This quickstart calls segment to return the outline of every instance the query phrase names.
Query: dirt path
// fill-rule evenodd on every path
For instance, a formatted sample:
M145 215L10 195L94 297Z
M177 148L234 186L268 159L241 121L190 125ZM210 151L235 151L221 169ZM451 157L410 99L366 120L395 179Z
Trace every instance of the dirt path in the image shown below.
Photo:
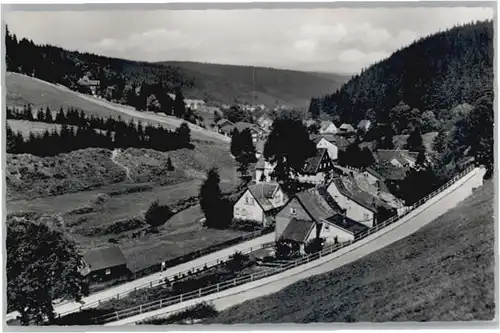
M120 152L120 149L115 149L112 151L112 155L111 158L112 162L125 170L127 179L133 182L133 180L130 175L130 169L126 166L115 160Z

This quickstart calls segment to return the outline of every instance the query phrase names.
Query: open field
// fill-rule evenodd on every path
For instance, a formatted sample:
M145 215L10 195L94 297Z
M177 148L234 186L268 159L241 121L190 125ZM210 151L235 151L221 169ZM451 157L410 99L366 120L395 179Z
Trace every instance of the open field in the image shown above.
M495 292L494 273L495 269L494 250L495 239L493 210L494 186L492 181L488 181L471 196L459 205L412 235L354 262L328 273L305 279L269 296L247 302L222 312L214 319L208 319L206 323L269 323L350 322L486 320L493 320L495 312L494 296Z
M130 107L108 102L104 100L98 99L72 91L65 87L49 83L38 79L15 73L8 72L5 77L6 89L6 105L10 107L19 107L30 103L35 111L42 107L48 107L54 112L58 110L62 107L65 109L71 107L83 110L86 114L103 117L120 117L126 121L140 121L144 124L149 123L153 125L160 125L172 130L176 129L183 121L174 117L156 115L151 112L140 112L136 111ZM214 132L205 130L198 126L189 123L193 139L202 140L215 141L222 144L229 145L222 136Z

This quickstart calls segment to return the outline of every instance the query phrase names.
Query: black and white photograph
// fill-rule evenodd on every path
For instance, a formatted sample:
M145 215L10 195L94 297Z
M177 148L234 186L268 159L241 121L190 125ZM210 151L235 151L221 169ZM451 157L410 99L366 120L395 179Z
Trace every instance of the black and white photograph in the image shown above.
M2 4L3 192L4 331L61 327L73 330L138 329L211 329L249 330L252 324L285 325L321 324L328 329L349 329L363 323L373 328L390 323L419 325L463 323L498 327L497 253L495 140L496 2L311 3L17 4Z

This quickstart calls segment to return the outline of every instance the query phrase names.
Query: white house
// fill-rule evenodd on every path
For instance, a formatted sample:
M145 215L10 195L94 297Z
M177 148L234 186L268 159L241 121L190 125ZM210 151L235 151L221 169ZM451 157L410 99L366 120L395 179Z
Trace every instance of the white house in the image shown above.
M316 148L319 149L323 148L326 149L331 160L337 160L338 156L338 148L335 144L334 141L330 141L326 138L323 136L318 136L312 140L316 144Z
M357 126L357 129L366 133L370 129L371 125L371 121L367 119L364 119L360 121Z
M304 183L309 183L317 185L323 184L327 178L328 175L333 168L333 164L328 153L327 149L321 148L317 150L317 155L306 160L302 173L297 176L297 181Z
M235 203L233 211L233 215L235 219L255 221L265 227L273 221L275 210L285 204L286 197L280 187L277 183L260 183L249 186L248 188Z
M98 80L93 80L89 78L90 77L86 75L79 79L77 83L81 86L86 87L91 90L92 95L96 95L98 87L100 86L100 81Z
M330 183L327 187L327 191L335 201L344 211L347 217L360 223L368 227L372 227L376 222L378 207L383 207L390 211L394 209L386 203L374 196L362 190L353 183L349 182L349 190L345 185L346 178L336 177Z
M352 125L345 123L341 125L338 130L338 133L342 135L350 135L355 133L355 130Z
M392 150L378 149L375 156L379 164L390 164L398 168L411 167L415 166L418 155L419 154L415 152L411 152L407 150Z
M354 239L356 234L367 229L367 227L348 218L339 212L341 210L331 198L324 188L313 188L308 190L300 192L284 206L280 210L276 215L275 234L276 241L282 241L288 243L298 251L304 253L306 243L316 238L323 238L325 243L344 242Z
M337 127L335 125L332 121L322 121L320 124L319 133L322 134L336 134L338 131Z
M205 101L201 100L193 99L185 99L184 101L187 107L188 107L193 110L197 110L205 106Z
M255 171L255 181L256 183L267 182L271 182L272 180L271 173L273 172L275 165L267 161L262 157L261 156L256 164Z

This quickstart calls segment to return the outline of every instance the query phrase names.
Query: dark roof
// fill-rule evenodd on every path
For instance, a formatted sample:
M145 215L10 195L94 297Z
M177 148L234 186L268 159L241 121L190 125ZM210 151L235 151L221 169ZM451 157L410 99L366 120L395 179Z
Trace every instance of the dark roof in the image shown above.
M400 164L404 165L408 164L408 160L416 162L418 156L418 152L411 152L407 150L390 150L378 149L376 153L376 157L379 162L382 163L390 162L392 159L396 159Z
M216 122L216 125L220 126L221 125L226 124L224 123L233 124L232 122L225 118L223 118L221 119L220 120Z
M273 198L274 193L279 189L279 185L276 183L260 183L249 186L248 189L253 196L260 205L264 211L268 211L277 207L269 200Z
M325 148L318 148L317 151L316 155L307 159L304 166L303 171L303 173L308 174L316 174L324 155L327 151L327 149Z
M376 178L383 181L386 178L383 176L375 170L373 168L367 167L365 171L372 175Z
M362 190L354 181L349 181L348 188L340 176L331 180L335 185L341 194L369 210L375 213L378 211L378 207L382 206L389 210L393 208L380 199L374 196L369 193Z
M250 129L255 131L259 131L261 129L255 124L254 124L246 122L238 122L234 124L234 127L240 132L241 132L246 129Z
M297 242L304 242L307 238L313 228L315 224L313 221L301 220L292 218L283 232L279 238L282 239L291 240Z
M83 257L84 261L89 267L91 271L95 271L103 269L109 268L126 264L126 260L123 254L120 249L116 245L111 247L103 248L90 251L86 253Z
M339 149L343 149L347 148L350 144L350 142L345 138L341 136L336 136L335 139L335 143Z
M326 219L325 220L330 223L343 229L353 234L357 234L366 230L368 227L360 223L349 218L342 214L336 214Z
M325 197L317 188L313 188L297 193L296 196L297 200L301 203L304 208L311 217L314 220L320 224L321 220L331 216L337 213L339 209L338 205L331 205L329 201Z

